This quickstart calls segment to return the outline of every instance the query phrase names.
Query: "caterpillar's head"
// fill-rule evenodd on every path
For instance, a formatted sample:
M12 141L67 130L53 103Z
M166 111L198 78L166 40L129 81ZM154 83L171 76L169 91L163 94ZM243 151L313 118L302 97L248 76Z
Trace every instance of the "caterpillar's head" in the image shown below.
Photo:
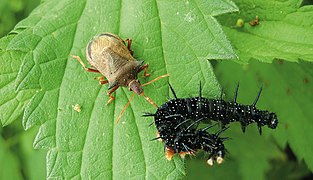
M267 124L269 128L275 129L277 127L278 123L278 119L276 114L274 113L270 113L269 115L268 124Z

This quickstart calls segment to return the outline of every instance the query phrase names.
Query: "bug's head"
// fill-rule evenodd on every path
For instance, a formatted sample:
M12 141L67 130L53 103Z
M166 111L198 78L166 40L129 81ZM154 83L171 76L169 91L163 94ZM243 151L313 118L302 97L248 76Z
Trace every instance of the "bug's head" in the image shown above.
M269 116L268 127L272 129L275 129L277 127L278 121L277 115L274 113L270 113Z
M143 93L142 85L141 85L139 80L137 79L135 79L129 82L131 83L128 84L129 90L130 90L136 93L136 94L140 94Z

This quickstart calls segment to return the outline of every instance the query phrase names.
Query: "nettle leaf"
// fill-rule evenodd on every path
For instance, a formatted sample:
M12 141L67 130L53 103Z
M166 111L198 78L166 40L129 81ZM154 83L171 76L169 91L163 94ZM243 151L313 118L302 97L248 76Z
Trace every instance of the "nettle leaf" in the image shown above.
M312 130L313 126L312 118L312 106L313 98L312 94L313 88L312 83L313 79L312 68L312 64L307 62L293 63L281 61L276 61L272 65L256 62L252 62L248 65L243 66L230 62L223 61L216 69L217 74L221 78L226 90L234 85L234 81L240 81L241 88L239 90L240 99L247 97L252 91L258 91L254 88L261 84L264 84L262 95L258 104L260 108L268 109L277 113L279 120L279 124L275 132L271 133L283 149L288 143L296 155L299 161L303 159L310 169L313 170L312 157L313 146L308 141L313 138Z
M223 22L225 32L234 46L235 50L239 57L240 61L247 62L252 59L256 59L263 62L271 62L275 59L282 59L294 62L300 60L313 61L313 30L312 26L313 22L313 5L302 6L301 1L274 1L252 0L240 0L236 1L241 13L228 16L221 17L220 22ZM250 21L254 20L258 15L259 19L259 25L253 26L249 25ZM245 22L243 27L235 27L237 19L241 19Z
M9 124L18 118L23 112L24 108L29 101L29 99L35 94L35 90L30 89L18 91L16 89L15 83L20 67L25 56L25 53L18 51L19 52L6 51L7 45L14 37L14 35L11 35L0 39L0 60L1 64L0 69L0 92L1 96L0 101L0 116L0 123L4 126Z
M14 36L7 44L5 53L11 53L6 63L19 62L21 66L15 76L14 88L18 93L28 90L36 90L35 94L31 99L24 111L23 120L24 129L28 129L36 125L41 126L34 142L34 148L45 148L49 149L47 157L47 177L52 178L125 179L133 178L174 179L180 178L185 175L184 161L178 157L169 162L164 158L163 144L149 140L155 137L156 129L147 125L154 120L142 117L143 112L152 112L156 110L140 96L136 96L125 113L120 123L116 126L115 121L132 93L125 88L119 88L115 94L115 101L108 106L104 106L108 100L106 84L102 88L94 78L98 75L85 72L77 61L68 55L72 54L77 55L85 59L85 48L88 42L93 36L105 32L111 32L119 35L123 38L133 38L134 57L139 60L145 60L149 65L152 76L147 79L139 78L143 83L166 73L170 74L169 78L162 79L144 88L145 94L151 98L158 104L164 103L169 95L168 80L179 91L178 95L187 96L198 93L198 85L201 80L204 85L205 93L209 98L220 93L219 85L215 77L211 66L207 59L230 59L236 57L220 26L212 16L224 13L237 11L237 7L229 0L213 1L209 2L205 0L185 1L146 1L142 0L122 1L72 1L68 0L62 1L52 0L45 1L26 19L18 24L13 31ZM74 105L81 108L80 112L75 110ZM19 112L24 108L18 107Z

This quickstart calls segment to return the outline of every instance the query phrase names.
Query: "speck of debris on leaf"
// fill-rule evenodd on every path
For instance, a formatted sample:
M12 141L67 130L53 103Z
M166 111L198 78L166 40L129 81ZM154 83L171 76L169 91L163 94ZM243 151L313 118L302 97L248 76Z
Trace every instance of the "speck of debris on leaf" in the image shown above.
M244 23L245 23L243 19L239 18L236 23L236 27L244 27Z
M81 106L78 104L74 104L76 105L72 105L73 109L78 112L82 111L81 110Z

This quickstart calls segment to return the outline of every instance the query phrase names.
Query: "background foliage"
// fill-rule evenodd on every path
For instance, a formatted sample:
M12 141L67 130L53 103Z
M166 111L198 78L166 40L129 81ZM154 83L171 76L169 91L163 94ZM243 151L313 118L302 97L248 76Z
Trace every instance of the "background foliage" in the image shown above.
M307 140L312 138L311 130L313 125L311 120L312 94L312 60L313 44L312 23L313 7L310 1L291 0L287 1L273 1L249 0L232 2L227 0L213 1L200 0L186 1L143 1L137 0L112 3L102 1L44 1L25 19L19 22L11 32L0 40L0 93L0 120L5 127L1 129L0 146L1 164L9 164L0 168L0 178L29 179L56 178L124 178L175 179L185 177L189 179L223 178L258 179L284 177L293 178L310 177L313 167L311 154L313 147ZM121 123L117 126L114 122L131 94L126 88L121 88L115 93L116 100L107 107L106 87L101 87L93 79L96 75L84 72L78 62L69 58L69 54L78 55L85 59L85 47L91 37L105 31L117 33L123 38L131 37L136 58L145 60L151 67L152 76L144 82L166 73L170 73L169 80L163 79L145 88L146 94L159 104L164 103L169 95L167 82L172 83L179 97L187 97L197 94L199 81L204 82L204 96L213 98L219 96L221 87L225 89L226 98L231 99L236 83L240 80L239 101L245 104L251 103L255 97L259 87L263 84L264 90L258 108L277 112L280 122L276 130L265 129L261 137L254 126L249 127L244 135L237 124L232 125L229 131L223 135L233 138L225 143L229 153L224 164L220 166L208 167L205 163L205 154L199 154L197 158L191 157L185 161L176 156L172 162L165 160L161 142L148 141L155 137L155 127L147 127L152 120L141 117L142 113L156 111L141 98L137 96L124 115ZM35 7L37 2L16 1L1 1L0 33L4 34L30 11L28 7ZM260 24L253 27L247 23L259 15ZM79 113L73 109L74 104L79 104L83 110ZM235 26L238 19L245 21L244 26ZM47 150L34 151L30 145L34 137L33 148ZM21 121L24 128L27 132L21 130Z

